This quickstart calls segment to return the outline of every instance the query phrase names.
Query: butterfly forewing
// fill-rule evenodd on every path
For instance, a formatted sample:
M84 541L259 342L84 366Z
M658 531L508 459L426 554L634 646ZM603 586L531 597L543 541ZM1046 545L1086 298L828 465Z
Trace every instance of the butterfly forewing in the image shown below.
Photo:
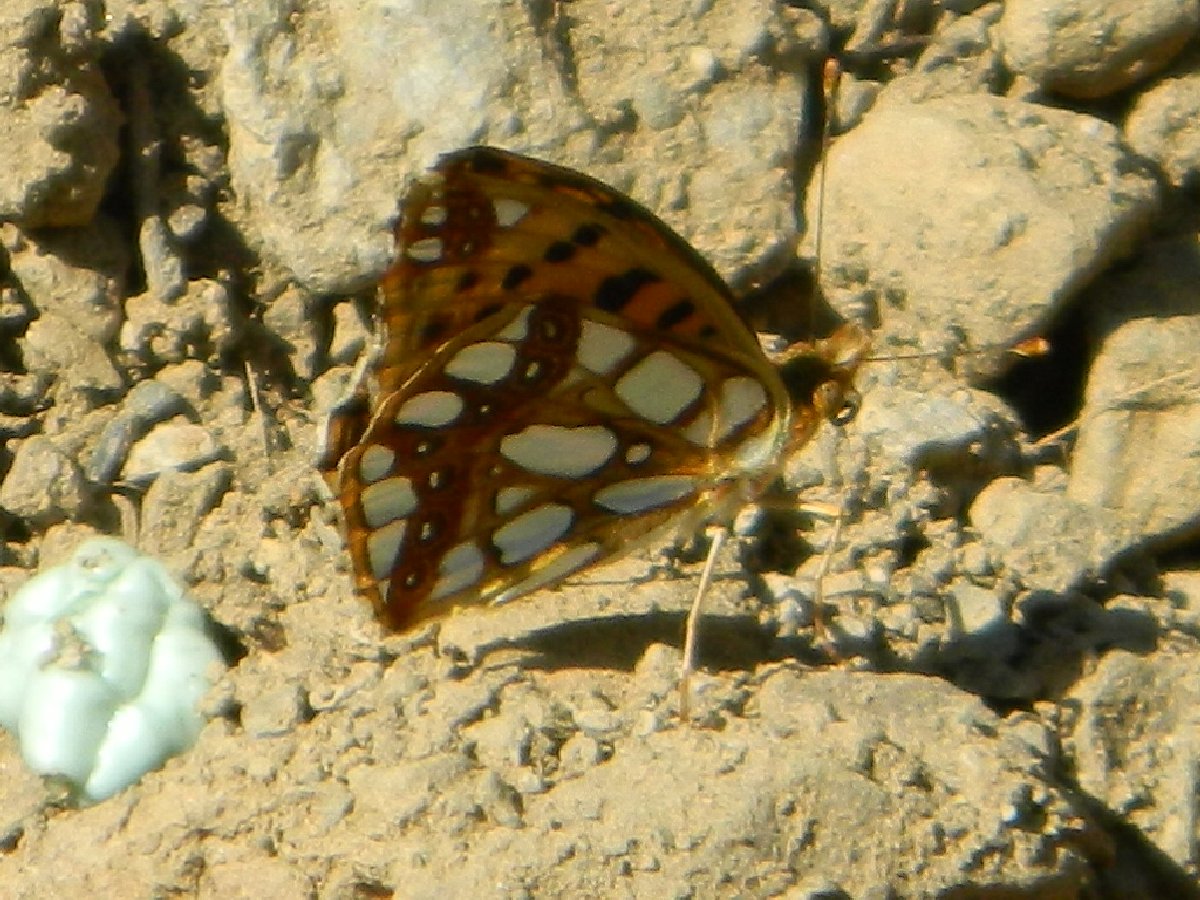
M443 156L432 174L412 187L396 230L399 258L383 278L384 318L389 331L388 359L410 359L516 297L570 296L582 311L589 308L617 313L628 326L684 339L692 338L742 357L742 364L772 376L755 337L735 312L727 286L704 259L645 208L593 179L571 170L487 147L478 147Z
M411 189L396 228L398 256L382 283L385 348L376 366L373 409L363 397L334 417L329 438L341 463L324 465L341 499L358 585L386 624L398 629L467 603L507 600L628 550L668 526L691 527L741 497L735 486L750 481L752 493L772 471L792 424L790 403L782 382L733 308L728 290L709 265L648 211L583 174L489 148L472 148L442 157L432 174ZM811 431L811 409L796 424Z

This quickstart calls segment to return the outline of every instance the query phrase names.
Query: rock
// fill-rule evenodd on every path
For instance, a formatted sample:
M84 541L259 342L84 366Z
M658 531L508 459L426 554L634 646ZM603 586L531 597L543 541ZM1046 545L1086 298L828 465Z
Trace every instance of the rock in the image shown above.
M1044 90L1083 100L1109 96L1163 69L1200 29L1200 10L1193 4L1168 2L1122 2L1098 5L1085 0L1071 0L1048 4L1039 0L1014 0L1007 2L997 30L1008 67L1038 84Z
M1190 656L1164 655L1147 659L1123 651L1108 656L1071 689L1067 702L1078 705L1067 743L1077 762L1076 777L1086 794L1131 822L1179 868L1174 883L1169 869L1162 869L1162 883L1136 881L1125 888L1134 894L1185 895L1177 891L1194 886L1194 879L1183 873L1195 871L1195 837L1190 825L1196 788L1196 765L1200 755L1200 679Z
M1134 534L1123 527L1114 512L1097 505L1072 500L1060 483L1041 484L1016 478L1002 478L992 482L977 497L970 511L971 523L991 549L995 558L1003 559L1006 567L1017 575L1025 587L1061 592L1066 591L1102 574L1115 554L1129 546Z
M84 226L94 217L109 176L118 161L118 132L123 117L99 66L103 5L95 0L81 0L57 11L39 0L12 0L0 13L0 80L8 86L0 100L0 127L9 146L21 150L9 155L8 164L0 170L0 218L17 222L24 228Z
M209 431L201 426L177 420L158 424L153 427L145 437L134 444L122 473L124 479L134 482L147 482L167 471L194 471L222 457L225 451L217 445Z
M184 398L166 384L153 379L136 384L126 398L117 415L108 422L93 449L85 471L88 481L110 483L125 465L130 451L135 441L144 436L149 427L183 412L187 406Z
M222 102L230 131L230 167L248 234L313 292L354 291L382 272L392 247L385 223L393 218L404 178L432 163L437 154L478 141L556 149L558 161L581 165L663 210L724 271L744 280L778 270L795 234L787 153L795 145L800 96L795 79L779 70L768 79L707 81L680 58L706 48L723 72L764 71L760 60L793 50L791 37L780 28L773 4L760 0L730 8L717 5L699 16L617 7L601 16L574 18L573 63L579 73L578 92L564 93L543 41L512 8L490 0L464 19L452 8L401 4L386 15L370 6L310 13L324 24L296 31L288 19L250 8L232 21L230 47L222 69ZM629 136L596 159L602 133L627 119ZM524 71L542 88L528 97L507 88L513 71ZM609 44L598 54L604 36L634 25L640 38ZM448 81L426 79L448 57L458 61ZM679 154L702 135L704 161ZM387 91L378 89L380 69L393 73ZM749 140L771 145L763 152L745 153ZM648 32L657 48L651 61L644 52ZM279 58L277 71L250 61ZM743 202L727 204L731 182ZM318 123L337 121L337 130L323 129ZM570 133L566 148L554 138Z
M79 516L87 499L80 471L72 460L63 454L51 439L44 436L32 436L20 442L11 467L0 484L0 507L10 514L26 520L34 527L41 528Z
M956 330L968 335L972 346L1006 345L1035 333L1097 273L1127 253L1144 232L1158 204L1154 181L1134 169L1113 128L1085 115L1010 100L976 95L875 107L859 127L833 146L827 163L823 265L831 301L849 301L848 287L872 297L866 318L877 321L876 338L938 350L936 334L949 344ZM843 305L842 314L862 317L863 310Z
M120 243L116 223L102 215L85 227L32 233L20 232L12 223L0 227L13 277L30 303L42 314L53 314L65 318L88 339L104 343L112 340L118 330L129 262L127 249Z
M1146 158L1153 159L1168 177L1174 188L1190 188L1195 185L1200 165L1200 97L1200 73L1185 71L1156 83L1139 96L1125 118L1124 131L1132 149Z
M1197 267L1194 258L1195 238L1153 248L1154 268L1138 267L1106 285L1101 295L1105 302L1093 320L1102 343L1090 371L1072 464L1068 495L1071 500L1106 510L1116 531L1128 535L1133 546L1162 545L1186 540L1200 530L1200 510L1194 500L1200 487L1200 463L1195 450L1200 432L1200 406L1194 401L1200 375L1189 361L1200 348L1200 322L1188 287Z

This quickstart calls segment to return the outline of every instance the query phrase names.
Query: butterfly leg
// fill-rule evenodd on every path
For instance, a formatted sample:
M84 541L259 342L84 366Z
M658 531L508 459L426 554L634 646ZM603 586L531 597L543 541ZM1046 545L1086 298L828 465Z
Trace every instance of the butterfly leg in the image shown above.
M838 545L845 516L844 496L834 515L832 532L824 549L815 579L813 593L813 614L814 646L819 647L826 655L838 660L838 653L836 647L831 639L826 626L824 615L824 582L832 561L833 555Z
M139 510L122 485L114 484L111 500L118 512L121 525L121 534L126 543L134 547L140 546L139 539L140 527Z
M718 555L729 533L726 527L715 527L710 530L711 544L693 603L687 616L683 652L679 680L680 706L680 719L685 722L690 719L690 677L695 668L698 643L699 620L703 599L712 581Z

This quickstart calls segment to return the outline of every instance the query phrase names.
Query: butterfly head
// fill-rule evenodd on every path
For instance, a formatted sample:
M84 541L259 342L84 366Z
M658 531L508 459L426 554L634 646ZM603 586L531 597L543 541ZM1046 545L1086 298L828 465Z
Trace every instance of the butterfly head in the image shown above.
M841 426L853 420L859 408L860 397L854 386L857 371L869 351L869 337L859 326L845 323L829 336L810 343L795 344L785 350L777 361L782 380L797 403L797 410L803 412L795 417L790 443L792 447L798 447L808 440L822 420Z

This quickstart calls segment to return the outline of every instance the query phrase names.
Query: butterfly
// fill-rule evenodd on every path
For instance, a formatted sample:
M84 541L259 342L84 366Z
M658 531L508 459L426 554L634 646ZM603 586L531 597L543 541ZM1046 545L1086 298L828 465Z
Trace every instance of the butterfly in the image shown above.
M789 348L777 369L736 309L731 290L699 254L646 208L588 175L500 149L477 146L442 155L430 172L409 187L395 231L396 257L380 282L382 345L350 395L330 416L319 467L340 504L357 587L386 627L402 630L465 606L506 602L664 537L724 521L766 489L789 452L807 441L824 418L839 422L852 410L854 375L868 348L860 329L846 324L827 338Z

